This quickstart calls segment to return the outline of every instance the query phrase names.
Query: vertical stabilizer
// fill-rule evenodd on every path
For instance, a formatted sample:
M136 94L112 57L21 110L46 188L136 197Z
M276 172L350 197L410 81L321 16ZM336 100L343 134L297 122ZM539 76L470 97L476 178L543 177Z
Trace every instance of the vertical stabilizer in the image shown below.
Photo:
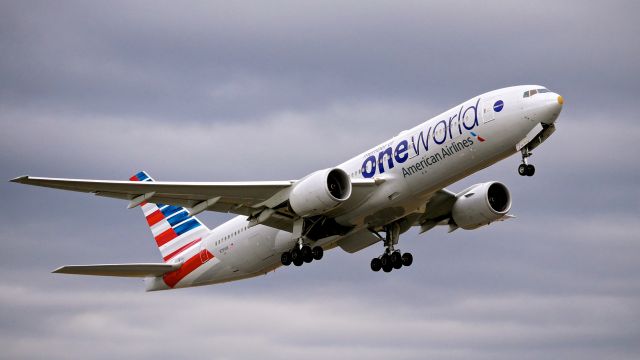
M210 230L194 216L189 216L187 208L169 205L151 203L144 201L140 205L159 250L164 261L170 263L181 262L189 258L200 251L200 243ZM134 175L128 180L135 181L154 181L146 172L142 171Z

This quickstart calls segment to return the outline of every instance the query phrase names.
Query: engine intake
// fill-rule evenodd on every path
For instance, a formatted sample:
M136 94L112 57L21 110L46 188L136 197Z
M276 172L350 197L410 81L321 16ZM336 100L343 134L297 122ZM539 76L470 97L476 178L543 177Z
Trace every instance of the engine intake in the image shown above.
M488 182L475 185L457 195L457 199L454 204L452 210L452 217L454 222L461 228L469 230L483 226L500 219L507 214L511 207L511 199L510 194L507 188L504 184L497 182Z
M351 181L347 173L342 170L336 168L317 171L300 180L294 185L289 197L289 202L292 210L298 215L303 217L323 214L334 208L341 203L345 201L350 197L352 189Z

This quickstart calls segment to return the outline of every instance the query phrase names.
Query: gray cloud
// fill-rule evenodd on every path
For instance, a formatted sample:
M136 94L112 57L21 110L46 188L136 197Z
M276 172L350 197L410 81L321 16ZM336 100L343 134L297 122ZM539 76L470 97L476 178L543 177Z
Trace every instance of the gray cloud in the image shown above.
M428 300L408 306L398 305L382 310L377 304L332 292L320 292L303 287L309 296L294 295L286 299L262 294L241 298L221 291L216 294L193 290L172 294L143 295L125 291L109 294L99 291L82 290L72 293L58 291L46 292L3 285L2 298L3 308L11 314L5 317L18 323L25 322L15 315L29 310L41 319L30 326L37 327L35 338L22 331L4 336L3 341L14 342L7 355L40 355L42 347L49 349L47 356L53 358L67 358L71 356L106 358L117 356L159 356L186 357L196 347L204 354L213 354L220 358L252 358L257 353L267 357L283 357L302 356L319 359L342 354L375 358L386 358L393 354L401 358L421 358L426 355L453 358L512 358L514 351L524 358L537 358L551 351L561 356L591 358L607 356L623 348L638 350L633 338L638 331L637 324L629 320L638 319L638 311L631 300L604 296L512 295L457 298L449 302L433 302ZM158 332L175 334L160 341ZM596 340L583 345L584 338ZM389 327L401 330L389 332ZM172 318L166 318L168 309ZM54 310L55 316L46 315Z
M213 114L240 117L291 108L322 108L337 98L361 100L393 97L418 101L457 101L463 92L465 98L494 88L521 83L539 82L561 91L576 85L582 90L570 94L586 103L591 99L606 99L606 104L620 105L633 98L638 78L634 68L640 49L624 39L636 29L632 16L638 5L631 1L585 7L574 3L537 2L512 4L460 2L450 6L413 2L401 4L379 3L364 7L352 2L305 4L277 2L268 7L242 4L193 3L178 9L169 3L87 4L80 1L62 6L44 3L39 6L18 5L6 6L11 16L0 42L10 55L3 60L4 100L47 107L74 104L76 108L102 113L129 114L149 114L155 117L208 120Z
M0 221L0 347L11 358L83 358L213 356L217 358L294 357L496 359L533 358L634 359L639 355L640 311L638 221L640 202L635 95L638 91L637 2L578 3L537 2L491 3L351 2L190 3L179 6L166 2L55 3L1 3L0 40L0 172L5 180L20 175L122 179L141 168L164 180L253 180L298 178L318 168L331 166L470 97L494 88L523 83L538 83L559 91L567 100L555 135L535 153L536 177L523 179L514 172L519 160L515 156L450 186L454 190L492 179L505 182L513 193L515 219L474 231L436 229L420 236L415 229L403 235L401 247L416 257L414 266L386 275L371 273L367 263L382 250L377 245L353 255L331 250L322 261L297 269L280 269L264 277L216 286L160 293L144 293L138 280L51 276L52 268L69 263L159 261L158 255L138 210L126 211L123 202L0 182L0 196L4 204ZM202 214L203 220L212 227L230 217L225 214Z

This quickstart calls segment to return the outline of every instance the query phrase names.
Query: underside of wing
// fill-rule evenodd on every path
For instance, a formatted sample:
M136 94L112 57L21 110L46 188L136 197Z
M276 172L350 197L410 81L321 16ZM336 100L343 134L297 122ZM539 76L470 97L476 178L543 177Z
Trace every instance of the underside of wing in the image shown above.
M447 224L451 216L451 212L456 199L456 194L446 189L442 189L433 194L433 195L428 201L425 208L425 212L417 219L417 225L421 227L421 234L440 224Z
M105 264L83 265L71 265L63 266L53 271L55 273L82 275L106 276L123 277L154 277L163 275L167 273L178 269L182 264L150 263L137 263L135 264Z

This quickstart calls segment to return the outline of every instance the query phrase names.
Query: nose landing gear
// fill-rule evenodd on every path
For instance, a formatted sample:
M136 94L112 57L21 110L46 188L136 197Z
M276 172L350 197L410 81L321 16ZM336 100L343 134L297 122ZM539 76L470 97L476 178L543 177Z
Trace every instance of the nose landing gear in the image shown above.
M376 258L372 259L370 264L372 271L377 272L381 270L388 273L395 269L399 269L405 266L410 266L413 262L413 257L411 253L403 253L399 250L395 249L395 245L397 245L399 238L399 234L400 226L396 223L387 225L384 229L387 235L383 238L385 249L383 254ZM375 232L373 233L381 238L382 237Z
M535 172L535 168L533 164L528 164L527 158L531 156L533 154L529 151L528 147L524 147L521 151L522 155L522 164L519 165L518 170L519 175L524 176L533 176Z

